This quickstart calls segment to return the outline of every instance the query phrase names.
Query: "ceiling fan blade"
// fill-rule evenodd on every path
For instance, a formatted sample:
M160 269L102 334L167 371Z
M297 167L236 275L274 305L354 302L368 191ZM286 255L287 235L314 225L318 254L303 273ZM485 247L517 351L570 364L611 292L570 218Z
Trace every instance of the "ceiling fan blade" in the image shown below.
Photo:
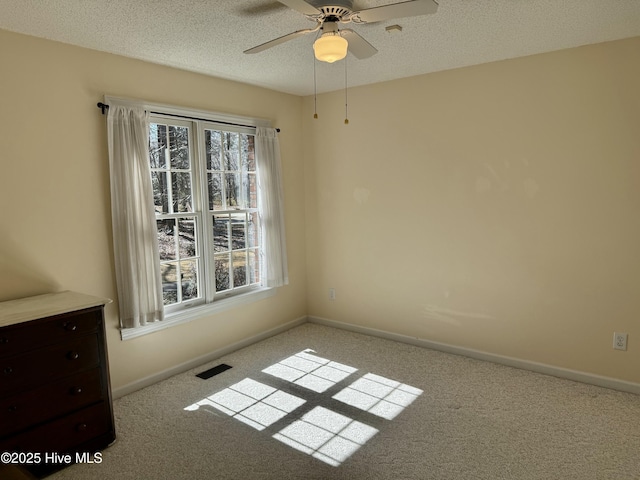
M350 52L359 59L363 59L368 58L377 53L379 51L374 47L360 35L354 31L349 29L342 29L340 32L341 36L347 40L348 44L348 51Z
M317 15L321 13L317 8L303 0L277 0L281 3L287 6L292 9L296 10L306 15Z
M286 5L285 5L278 1L272 1L272 2L242 7L238 7L237 11L240 15L247 16L253 16L267 14L278 11L287 9Z
M390 19L408 17L435 13L439 5L433 0L413 0L376 7L355 12L353 17L355 21L367 23L378 22Z
M251 54L258 53L275 46L293 39L309 33L315 32L321 28L319 24L318 27L311 29L306 29L297 31L277 38L257 46L244 51L243 53L247 54Z

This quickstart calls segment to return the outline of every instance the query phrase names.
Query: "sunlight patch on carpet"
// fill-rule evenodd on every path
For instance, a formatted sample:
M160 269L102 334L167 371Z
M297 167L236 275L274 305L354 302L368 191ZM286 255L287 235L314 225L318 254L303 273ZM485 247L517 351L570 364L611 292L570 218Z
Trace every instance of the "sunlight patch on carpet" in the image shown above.
M289 425L272 437L296 449L334 466L338 466L343 462L377 433L377 429L325 408L318 406L306 414L300 419Z
M312 350L308 349L286 358L278 363L263 370L263 372L301 386L318 393L323 393L337 383L358 370L356 368L345 365L322 358L312 354Z
M248 378L185 408L185 410L192 411L197 410L201 407L206 406L212 407L258 430L262 430L284 417L306 402L305 400Z
M338 388L337 384L345 380L359 369L314 355L314 350L306 349L262 370L261 372L304 388L295 390L297 396L249 378L245 379L185 408L188 412L202 408L222 412L260 431L268 429L280 429L271 437L293 448L335 467L339 466L380 431L376 428L317 404L329 400L336 400L348 406L345 410L353 407L384 420L392 420L418 398L424 391L406 384L371 373L361 376L330 397ZM295 416L291 414L308 402L306 413L303 409ZM340 409L340 403L332 402L332 409ZM322 395L334 386L333 392Z
M349 405L371 413L378 416L391 420L414 401L423 391L414 387L376 375L368 373L332 397L333 398Z

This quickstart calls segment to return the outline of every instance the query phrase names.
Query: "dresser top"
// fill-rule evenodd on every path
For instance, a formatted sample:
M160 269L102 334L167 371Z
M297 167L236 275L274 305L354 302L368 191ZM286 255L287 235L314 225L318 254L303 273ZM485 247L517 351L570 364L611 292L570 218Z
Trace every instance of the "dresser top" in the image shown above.
M2 302L0 302L0 327L8 326L41 318L108 304L112 300L69 291L63 292L46 294Z

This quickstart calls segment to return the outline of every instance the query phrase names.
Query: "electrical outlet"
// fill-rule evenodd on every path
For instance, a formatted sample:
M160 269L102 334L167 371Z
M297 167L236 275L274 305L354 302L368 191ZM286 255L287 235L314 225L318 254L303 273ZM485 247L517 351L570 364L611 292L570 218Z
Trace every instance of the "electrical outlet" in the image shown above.
M626 333L619 333L615 332L614 335L613 343L613 347L614 349L626 351L627 349L627 342L628 334Z
M329 300L331 301L335 301L336 299L336 293L335 288L330 288L329 291Z

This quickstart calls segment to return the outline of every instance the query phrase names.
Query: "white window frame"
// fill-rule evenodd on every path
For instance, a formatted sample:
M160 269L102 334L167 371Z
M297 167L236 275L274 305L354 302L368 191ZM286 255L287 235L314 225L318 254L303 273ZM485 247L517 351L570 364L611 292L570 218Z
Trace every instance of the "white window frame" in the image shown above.
M167 122L174 122L178 125L184 122L193 123L193 127L189 133L194 162L199 154L199 149L204 148L204 138L200 138L200 132L207 128L248 133L256 127L271 127L271 122L264 119L238 116L221 113L125 99L105 96L105 103L115 102L141 107L150 112L152 119L162 119ZM218 299L214 300L216 288L206 288L206 295L197 300L184 302L177 308L165 308L165 320L136 328L121 329L121 340L134 338L244 305L275 295L277 289L268 287L254 286L233 295L223 291L217 295ZM195 213L186 215L200 218L198 228L203 236L211 224L209 212L194 206ZM204 194L206 186L206 179L199 167L193 169L192 189L197 189ZM201 253L202 261L206 262L205 270L213 272L213 259L207 259L208 254L204 249ZM201 285L210 280L203 277Z

